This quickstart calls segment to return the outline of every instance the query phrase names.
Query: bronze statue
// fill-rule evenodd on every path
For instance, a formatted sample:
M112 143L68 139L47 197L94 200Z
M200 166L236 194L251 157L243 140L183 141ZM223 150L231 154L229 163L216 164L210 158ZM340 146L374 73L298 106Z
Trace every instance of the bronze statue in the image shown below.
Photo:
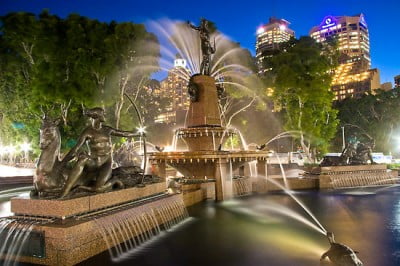
M210 75L210 70L211 54L214 54L216 49L215 48L215 44L214 42L214 47L211 45L210 40L210 34L208 26L208 22L205 18L201 18L201 22L199 27L192 25L188 20L187 24L192 28L198 31L199 31L200 40L201 42L202 60L200 68L200 73L203 75Z
M327 236L330 244L330 249L321 256L321 263L327 256L331 262L335 265L340 266L362 266L363 264L360 259L356 256L357 251L354 251L349 247L345 245L340 243L336 243L334 239L334 234L330 232L327 232Z
M61 135L58 126L62 119L53 119L45 115L42 120L42 124L40 130L40 146L41 152L34 175L34 189L31 194L34 196L38 195L41 196L49 192L59 192L65 182L65 166L66 160L60 160Z
M371 138L365 143L360 142L354 137L353 140L348 142L345 148L342 152L340 156L325 156L322 161L320 165L323 166L333 166L354 165L364 165L369 163L374 164L372 156L372 150L375 145L375 141Z
M112 166L112 147L111 136L132 137L141 136L142 134L119 130L108 126L103 126L103 122L105 122L104 109L97 107L86 111L85 115L91 119L91 125L86 128L80 136L76 145L68 153L65 159L69 161L76 157L79 158L71 170L62 191L61 198L67 196L73 188L79 185L80 188L91 191L102 192L110 188L116 183L121 186L124 186L121 182L115 179L111 180ZM88 153L78 153L85 142L88 146ZM94 180L94 185L87 185Z

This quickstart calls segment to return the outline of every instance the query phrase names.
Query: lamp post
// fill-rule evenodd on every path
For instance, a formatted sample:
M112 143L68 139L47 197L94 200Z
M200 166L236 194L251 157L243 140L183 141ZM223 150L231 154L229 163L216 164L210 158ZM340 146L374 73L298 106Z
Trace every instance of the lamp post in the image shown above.
M345 137L344 126L341 127L342 131L342 152L344 150L346 146L345 141Z
M30 144L26 142L22 144L21 143L20 147L23 152L24 152L24 160L27 164L29 160L29 152L31 149L31 144Z

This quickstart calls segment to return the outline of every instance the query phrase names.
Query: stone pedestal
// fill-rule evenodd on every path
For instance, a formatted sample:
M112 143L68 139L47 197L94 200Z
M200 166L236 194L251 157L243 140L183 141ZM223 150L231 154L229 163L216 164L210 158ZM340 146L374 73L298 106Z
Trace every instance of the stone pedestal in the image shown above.
M232 198L233 196L232 170L228 161L223 159L219 159L216 164L215 173L215 177L216 181L215 186L216 196L216 200L219 201L228 200Z
M151 184L141 188L136 187L88 196L72 199L55 200L37 199L30 199L28 196L24 197L11 198L11 211L17 215L24 215L42 217L47 217L63 219L105 208L111 206L116 205L135 200L152 195L165 192L166 186L164 182L161 183Z
M192 82L197 86L198 90L198 100L195 102L191 102L189 108L185 127L221 126L220 114L218 106L218 101L217 90L214 77L203 75L192 76Z

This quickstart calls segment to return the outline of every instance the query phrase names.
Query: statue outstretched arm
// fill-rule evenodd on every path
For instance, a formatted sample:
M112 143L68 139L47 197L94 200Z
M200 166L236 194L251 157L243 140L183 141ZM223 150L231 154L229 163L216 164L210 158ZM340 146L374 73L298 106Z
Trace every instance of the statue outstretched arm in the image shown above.
M145 136L145 134L143 133L137 133L129 131L125 131L116 129L110 127L110 134L114 136L125 137L136 137Z
M326 252L322 254L320 260L324 260L328 255L328 252Z
M201 30L201 27L200 26L198 27L192 24L188 21L187 20L187 25L188 25L192 28L199 31Z

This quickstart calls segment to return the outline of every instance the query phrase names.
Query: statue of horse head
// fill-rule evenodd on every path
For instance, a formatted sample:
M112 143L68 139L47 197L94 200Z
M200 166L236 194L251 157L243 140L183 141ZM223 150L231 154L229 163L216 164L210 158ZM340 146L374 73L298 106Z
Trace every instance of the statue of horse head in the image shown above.
M51 118L47 116L44 116L42 120L42 124L40 130L40 148L42 151L48 148L50 144L54 144L55 141L60 141L61 138L58 126L59 126L61 120L60 118L54 119Z
M60 132L58 127L61 121L61 118L53 119L45 115L42 119L42 124L40 130L40 145L41 153L39 158L34 176L34 184L38 193L42 192L55 189L59 189L62 184L63 179L59 175L58 167L57 167L60 163L59 159L61 143L61 137Z

